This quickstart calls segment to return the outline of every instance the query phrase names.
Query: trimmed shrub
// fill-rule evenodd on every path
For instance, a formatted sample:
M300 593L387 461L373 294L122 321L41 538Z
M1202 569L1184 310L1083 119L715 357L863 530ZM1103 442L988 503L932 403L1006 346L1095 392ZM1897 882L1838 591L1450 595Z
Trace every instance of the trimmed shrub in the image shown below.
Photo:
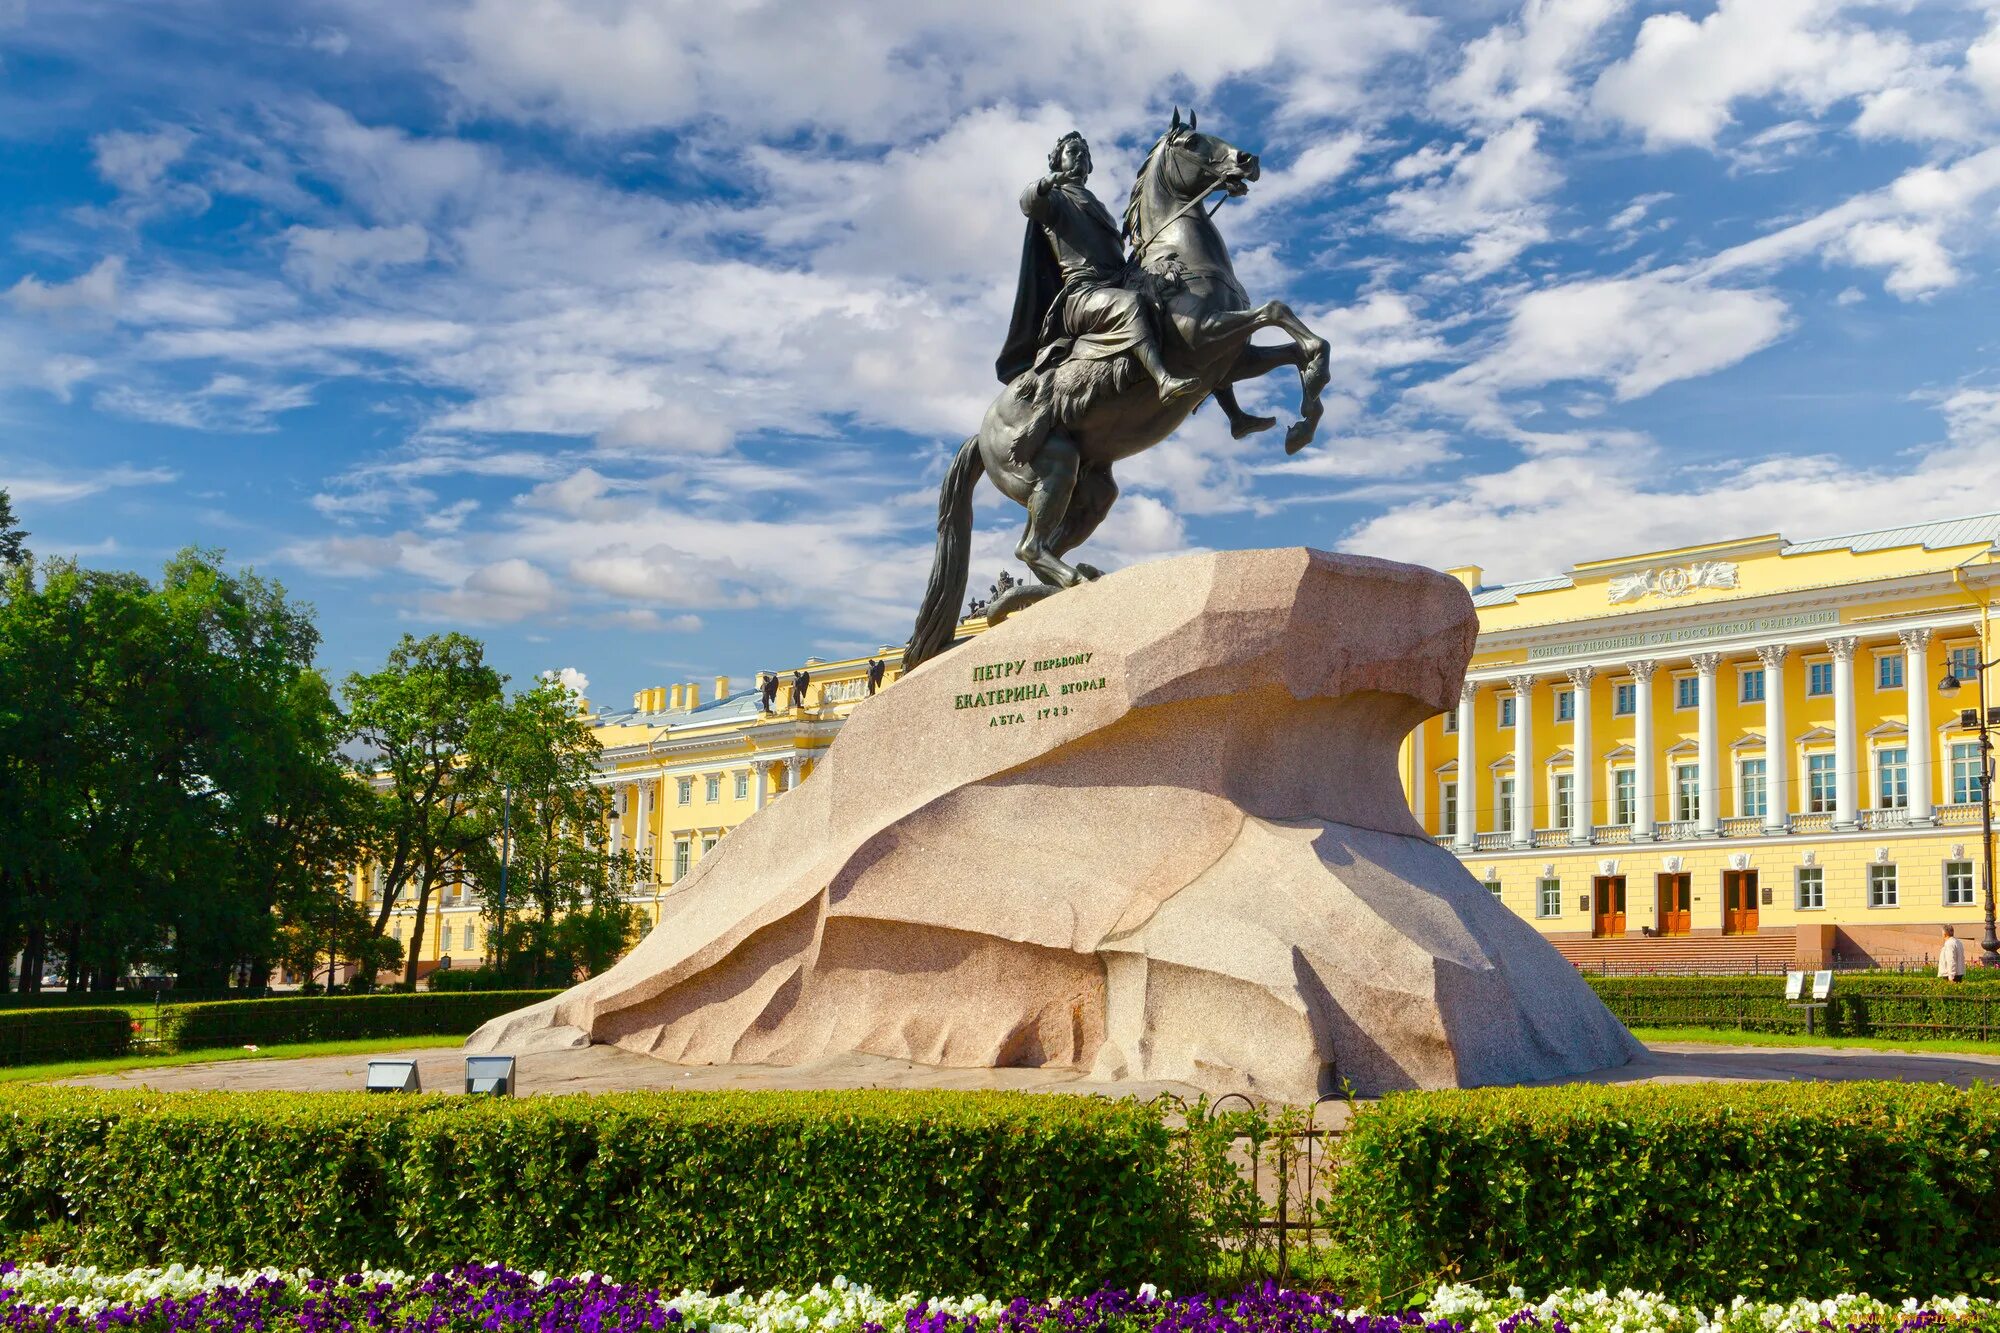
M478 968L442 969L431 972L425 983L426 990L433 993L462 993L467 992L524 989L522 980L493 966Z
M96 1007L68 1006L0 1011L0 1065L6 1066L125 1055L131 1049L134 1018L124 1009L101 1005Z
M542 990L481 992L462 994L393 994L350 996L320 996L169 1006L162 1015L162 1037L182 1050L249 1044L258 1045L405 1036L466 1036L491 1018L546 999L559 992Z
M522 1269L614 1272L626 1280L710 1288L799 1286L841 1274L888 1289L1072 1292L1192 1271L1186 1163L1157 1106L1083 1097L948 1092L648 1093L509 1099L265 1093L164 1094L33 1087L0 1093L0 1238L9 1252L48 1252L52 1238L71 1260L116 1265L171 1263L350 1271L367 1264L443 1270L475 1254Z
M1955 984L1927 975L1878 972L1836 976L1827 1009L1814 1015L1814 1030L1832 1035L1988 1040L2000 1038L2000 986ZM1805 1013L1786 1004L1782 977L1586 977L1593 989L1619 1019L1631 1026L1693 1026L1804 1033Z
M1341 1146L1331 1210L1336 1228L1379 1291L1409 1295L1446 1276L1488 1287L1663 1290L1682 1302L1724 1302L1734 1295L1785 1297L1855 1290L1886 1296L1989 1290L2000 1277L2000 1090L1899 1083L1711 1084L1398 1094L1357 1115Z

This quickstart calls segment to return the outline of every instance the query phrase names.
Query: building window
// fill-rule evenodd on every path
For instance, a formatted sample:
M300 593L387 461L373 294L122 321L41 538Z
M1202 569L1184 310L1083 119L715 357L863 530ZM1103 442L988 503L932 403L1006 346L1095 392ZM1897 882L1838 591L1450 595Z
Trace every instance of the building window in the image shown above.
M1739 676L1739 687L1740 701L1746 703L1763 702L1765 698L1765 672L1763 666L1743 669Z
M1498 830L1503 831L1512 828L1513 822L1515 783L1513 777L1507 776L1499 779L1497 787L1496 813Z
M734 797L739 800L748 798L750 791L750 774L746 771L739 771L734 776Z
M1560 722L1574 722L1575 708L1574 690L1562 689L1555 692L1555 721Z
M1446 711L1443 716L1443 732L1448 735L1458 732L1458 717L1456 709Z
M1980 799L1981 771L1979 757L1979 746L1977 742L1951 744L1950 750L1952 801L1957 804L1969 804Z
M1877 807L1884 809L1900 809L1908 806L1908 768L1906 747L1886 747L1877 751Z
M686 840L677 840L675 845L673 878L677 881L689 872L691 861L691 843Z
M1899 902L1897 867L1892 864L1873 864L1868 867L1868 907L1873 908L1894 908Z
M1741 814L1745 817L1764 817L1768 812L1767 789L1767 767L1765 758L1743 759L1739 766L1739 793L1741 804Z
M1485 881L1485 886L1495 900L1499 901L1502 897L1502 885L1499 879L1495 878Z
M1456 781L1445 781L1440 784L1440 799L1441 833L1446 836L1456 837L1458 830L1458 785Z
M1692 709L1698 707L1699 699L1699 677L1695 675L1675 677L1674 684L1676 709Z
M1892 653L1879 656L1876 660L1876 689L1881 690L1894 690L1904 688L1905 680L1904 670L1905 666L1904 659L1901 655Z
M1629 825L1635 823L1636 807L1636 769L1618 769L1612 775L1613 804L1614 824Z
M1697 821L1700 817L1700 795L1699 766L1695 764L1683 764L1675 767L1676 819L1685 822Z
M1637 683L1633 681L1620 681L1613 685L1613 714L1619 716L1630 716L1636 712L1637 690Z
M1836 757L1832 752L1807 755L1807 791L1806 810L1813 813L1829 812L1835 809L1837 800Z
M702 847L703 855L705 856L714 849L718 841L718 837L714 836L705 836L702 840Z
M1560 879L1551 877L1537 879L1537 916L1541 918L1551 918L1560 916L1562 908Z
M1498 711L1498 726L1503 729L1514 727L1516 718L1516 697L1509 694L1500 697Z
M1978 678L1980 658L1978 645L1949 648L1947 655L1948 665L1952 675L1961 681L1970 682Z
M474 949L474 925L469 922L464 925L463 936L463 947L468 953Z
M1807 663L1807 695L1812 696L1823 696L1832 694L1834 689L1834 663L1830 660Z
M693 781L692 777L682 777L677 780L677 803L681 805L690 804L692 799Z
M1961 860L1946 862L1944 868L1944 903L1946 907L1961 906L1971 906L1975 903L1973 862Z
M1553 827L1565 830L1572 828L1572 805L1574 790L1574 775L1567 773L1558 773L1553 778Z
M1824 909L1824 871L1820 866L1799 867L1796 872L1796 907L1801 910Z
M705 801L714 802L720 799L721 774L711 774L706 776L705 783Z

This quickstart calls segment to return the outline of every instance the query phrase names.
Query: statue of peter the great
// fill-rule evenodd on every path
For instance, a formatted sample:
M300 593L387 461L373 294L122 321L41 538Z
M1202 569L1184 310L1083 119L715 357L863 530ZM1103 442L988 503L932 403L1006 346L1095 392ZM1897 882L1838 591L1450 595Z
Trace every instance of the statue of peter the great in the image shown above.
M1060 139L1048 158L1051 172L1025 189L1019 204L1030 223L1024 247L1012 325L995 370L1004 384L1030 368L1045 370L1066 359L1103 360L1130 350L1157 385L1160 401L1167 402L1205 389L1199 378L1171 376L1161 358L1153 315L1138 293L1124 286L1129 270L1120 228L1086 184L1093 166L1088 143L1074 130Z

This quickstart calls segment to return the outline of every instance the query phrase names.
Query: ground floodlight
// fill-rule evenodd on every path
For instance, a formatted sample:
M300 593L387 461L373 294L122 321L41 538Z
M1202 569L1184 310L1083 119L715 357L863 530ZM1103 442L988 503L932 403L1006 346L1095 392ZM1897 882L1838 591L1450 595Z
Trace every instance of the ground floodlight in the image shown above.
M1814 1001L1823 1002L1829 999L1833 981L1833 972L1829 970L1820 970L1813 973L1812 996Z
M1785 999L1790 1002L1801 1002L1804 998L1807 975L1804 971L1788 971L1786 975L1785 990Z
M464 1092L469 1095L475 1094L505 1096L514 1095L515 1057L510 1055L470 1055L465 1058L465 1079Z
M421 1090L417 1064L414 1059L378 1059L367 1062L366 1092L373 1093L417 1092Z

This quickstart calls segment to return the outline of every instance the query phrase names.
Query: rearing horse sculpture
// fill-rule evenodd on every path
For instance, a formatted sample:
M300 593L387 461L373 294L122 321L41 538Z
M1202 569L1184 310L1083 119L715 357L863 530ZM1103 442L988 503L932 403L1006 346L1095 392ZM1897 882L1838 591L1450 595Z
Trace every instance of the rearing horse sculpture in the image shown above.
M1015 552L1042 582L1012 589L987 610L991 621L1084 580L1100 577L1099 569L1063 557L1089 537L1107 515L1117 495L1111 465L1166 440L1210 391L1287 366L1298 368L1303 386L1299 417L1286 431L1286 451L1293 454L1311 442L1323 410L1320 397L1328 382L1328 347L1281 301L1252 307L1204 201L1217 191L1240 197L1261 172L1257 157L1181 121L1179 110L1140 168L1123 223L1138 282L1161 312L1160 348L1171 373L1198 379L1202 390L1164 402L1128 352L1106 360L1067 360L1048 371L1027 370L1016 376L990 405L979 432L960 445L941 488L937 540L929 583L903 662L906 671L950 647L967 581L975 485L982 474L1028 511L1027 528ZM1266 348L1248 343L1253 332L1277 326L1292 342Z

